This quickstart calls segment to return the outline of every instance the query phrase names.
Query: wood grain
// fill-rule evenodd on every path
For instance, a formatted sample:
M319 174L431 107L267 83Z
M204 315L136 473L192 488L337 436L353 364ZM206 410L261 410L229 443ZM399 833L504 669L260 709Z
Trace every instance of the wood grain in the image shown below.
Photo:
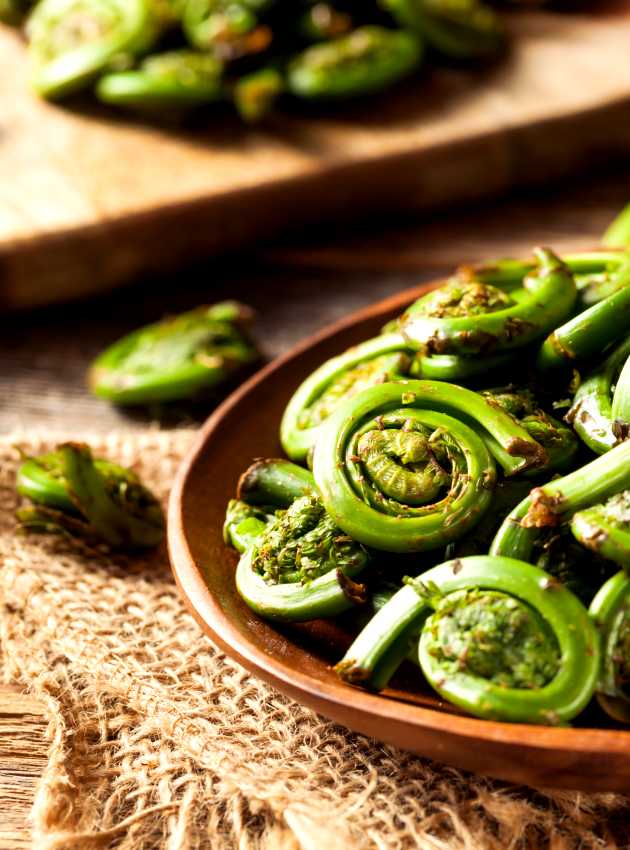
M449 202L498 193L513 185L539 181L566 172L595 157L630 151L630 124L625 117L630 98L630 64L627 60L630 26L627 3L618 3L613 11L575 14L517 13L510 16L515 48L505 62L485 69L440 68L368 104L353 104L319 115L297 107L273 118L264 128L243 129L229 113L207 117L212 126L155 128L82 103L63 108L40 102L27 93L24 48L14 32L0 28L3 69L0 86L0 306L19 307L99 291L143 273L171 267L185 259L213 254L323 219L343 220L376 211L424 209Z
M0 685L0 850L18 850L30 847L27 819L37 781L46 764L46 732L47 722L43 705L36 699L26 695L14 686Z

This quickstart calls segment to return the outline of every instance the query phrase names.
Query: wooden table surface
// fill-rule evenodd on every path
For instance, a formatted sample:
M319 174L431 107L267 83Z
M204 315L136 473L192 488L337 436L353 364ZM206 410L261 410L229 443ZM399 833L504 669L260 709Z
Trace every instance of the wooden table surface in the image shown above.
M514 196L508 201L413 220L382 222L341 231L331 222L323 222L315 241L306 234L287 245L269 245L256 255L249 253L190 268L173 277L143 281L133 287L93 301L0 318L0 430L5 433L18 429L62 430L79 439L87 433L115 429L138 430L149 426L150 418L126 415L89 396L84 385L85 370L92 357L105 345L136 325L202 303L228 297L247 301L258 309L257 335L269 358L331 321L411 284L440 275L459 262L527 252L536 243L564 249L593 246L614 213L630 199L630 169L610 166L608 172ZM15 850L29 845L27 816L35 784L46 762L46 720L43 705L14 687L0 686L0 850ZM187 425L206 416L208 409L173 411L165 427Z

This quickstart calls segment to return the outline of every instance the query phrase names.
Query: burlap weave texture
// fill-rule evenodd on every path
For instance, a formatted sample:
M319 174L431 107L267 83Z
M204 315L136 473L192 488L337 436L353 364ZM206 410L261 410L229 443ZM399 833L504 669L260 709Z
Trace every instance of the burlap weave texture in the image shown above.
M32 816L34 846L39 850L70 850L112 847L136 850L418 850L568 850L630 847L624 824L630 820L630 799L622 796L551 793L507 786L428 762L351 733L276 693L216 650L187 613L172 580L164 551L132 560L77 549L58 539L14 535L16 443L29 454L48 449L51 441L21 437L0 441L1 475L0 581L2 663L4 680L20 682L46 701L50 715L49 764L40 784ZM93 450L134 468L164 498L191 434L182 431L90 439Z

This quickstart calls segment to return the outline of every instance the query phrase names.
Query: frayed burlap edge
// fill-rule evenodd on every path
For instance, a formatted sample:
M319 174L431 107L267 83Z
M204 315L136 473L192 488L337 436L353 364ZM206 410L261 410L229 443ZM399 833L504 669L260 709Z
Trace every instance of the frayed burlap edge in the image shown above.
M426 761L349 732L276 693L224 656L204 637L183 606L171 578L164 550L133 559L72 547L61 539L17 536L14 531L16 444L29 454L47 450L57 438L22 434L0 440L1 476L0 556L2 563L0 630L3 679L22 684L46 703L50 718L48 765L39 784L32 814L33 845L39 850L89 850L114 846L126 850L322 850L471 850L627 848L630 844L625 828L630 808L627 797L609 794L548 793L494 782ZM141 435L112 435L88 440L96 452L133 467L165 500L177 464L190 443L191 433L150 431Z

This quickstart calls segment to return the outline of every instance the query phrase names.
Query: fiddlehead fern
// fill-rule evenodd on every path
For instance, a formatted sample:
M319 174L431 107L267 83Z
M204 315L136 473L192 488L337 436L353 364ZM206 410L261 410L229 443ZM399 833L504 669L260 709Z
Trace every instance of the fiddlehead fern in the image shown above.
M566 470L570 465L578 449L578 442L570 428L547 413L540 407L532 391L526 388L507 387L482 391L481 395L494 405L513 416L532 438L536 440L547 452L548 461L543 467L530 471L527 475L546 473L559 470ZM500 446L495 444L492 448L493 455L498 459L502 450ZM487 440L493 439L487 436Z
M74 92L91 83L95 76L122 56L135 56L150 47L160 33L161 20L150 0L41 0L34 9L28 21L27 32L30 44L31 74L32 85L37 92L47 98L57 98Z
M224 526L224 539L242 553L236 572L236 584L239 593L249 607L267 619L283 621L299 621L335 615L365 601L365 589L354 581L368 563L368 552L339 529L325 511L309 471L281 459L264 459L256 462L240 477L237 498L229 503Z
M627 285L628 279L627 271L630 254L627 250L601 250L573 253L562 256L562 260L574 277L578 292L577 304L583 309L591 306ZM524 279L536 271L536 261L513 259L501 259L493 262L461 267L456 274L455 278L461 281L474 281L496 287L509 293L522 287Z
M223 65L213 55L187 50L178 50L151 56L141 62L138 69L106 74L99 81L95 89L97 96L104 102L120 106L127 106L135 108L188 107L215 101L224 97L224 87L222 79Z
M600 301L554 330L544 342L539 351L536 364L541 373L586 360L598 354L614 341L630 332L630 285L627 285ZM630 284L630 269L628 275Z
M250 548L275 518L275 510L252 505L233 498L228 504L223 529L224 542L234 547L238 552L243 553Z
M368 556L365 550L339 529L328 515L318 497L311 495L297 498L287 510L277 512L276 516L254 540L241 557L236 572L236 585L239 593L249 607L267 619L283 621L299 621L336 615L365 600L362 586L355 584L353 580L367 566Z
M618 573L604 584L591 604L590 613L600 630L603 640L603 657L597 697L601 706L612 718L626 724L630 724L630 577L623 571Z
M314 478L309 470L283 459L272 458L256 460L241 476L237 488L237 498L253 505L270 505L286 508L298 497L317 494Z
M266 50L272 42L272 30L267 26L259 23L259 14L272 5L273 0L186 0L182 17L183 30L190 43L195 47L202 50L211 50L218 58L227 61Z
M630 488L616 494L602 504L598 504L577 512L571 519L571 530L579 542L599 555L612 561L630 572Z
M461 536L480 519L490 503L495 481L495 465L482 437L460 419L464 416L483 432L490 433L503 449L508 471L512 472L546 460L545 452L514 419L473 392L447 383L424 381L401 381L367 389L340 407L325 423L315 448L313 472L326 509L341 528L358 541L375 548L394 552L431 550Z
M131 405L173 401L192 397L225 381L239 370L256 360L259 355L242 328L251 321L252 314L249 309L235 302L226 302L209 307L203 307L140 329L123 338L104 351L92 364L89 379L90 387L95 394L120 405Z
M483 556L475 556L446 562L409 581L367 624L336 668L344 680L373 687L375 681L384 684L380 669L395 643L411 628L421 628L418 655L425 678L444 698L479 717L516 722L555 724L568 722L584 708L594 693L600 664L600 639L582 603L568 590L558 585L548 574L529 564L512 559Z
M478 0L381 0L383 6L392 14L399 24L416 32L427 41L430 46L444 55L458 59L468 59L496 54L504 46L505 36L503 28L498 17L491 8Z
M521 288L509 291L494 284L480 281L474 277L467 279L464 271L444 286L422 297L411 306L401 318L400 329L411 345L418 347L426 355L442 355L491 354L522 347L542 337L568 317L576 299L575 281L565 264L547 249L538 249L535 253L537 264L536 270L525 277Z
M411 73L420 64L422 57L422 44L412 33L401 30L395 31L375 26L365 26L356 29L348 35L320 44L309 47L290 61L287 70L287 88L293 94L304 99L329 99L359 96L382 90Z
M307 470L283 459L270 458L256 460L240 477L237 487L237 498L230 501L227 508L223 531L224 540L242 553L246 551L256 538L262 534L270 523L275 520L278 509L287 509L297 500L305 496L316 496L317 492L312 474Z
M590 449L598 454L603 454L628 437L628 431L630 427L630 417L621 401L630 395L630 373L624 368L630 357L630 336L615 348L602 363L587 376L578 389L566 418L583 441ZM619 393L616 410L612 411L616 386ZM624 419L618 418L620 414Z
M294 460L303 460L314 445L322 424L339 405L365 388L403 377L409 372L413 355L400 334L393 333L371 339L324 363L303 382L293 395L282 418L280 436L283 449Z
M554 528L569 520L577 512L597 504L610 497L630 488L630 441L626 441L579 469L563 477L536 488L505 519L494 540L490 551L491 555L512 557L531 562L534 547L546 529Z
M18 509L17 516L22 530L65 533L93 540L101 540L115 548L153 547L161 541L164 533L164 520L161 508L154 496L143 486L132 472L100 459L95 460L87 446L68 442L55 451L38 458L28 458L18 471L17 490L35 503L36 507Z

